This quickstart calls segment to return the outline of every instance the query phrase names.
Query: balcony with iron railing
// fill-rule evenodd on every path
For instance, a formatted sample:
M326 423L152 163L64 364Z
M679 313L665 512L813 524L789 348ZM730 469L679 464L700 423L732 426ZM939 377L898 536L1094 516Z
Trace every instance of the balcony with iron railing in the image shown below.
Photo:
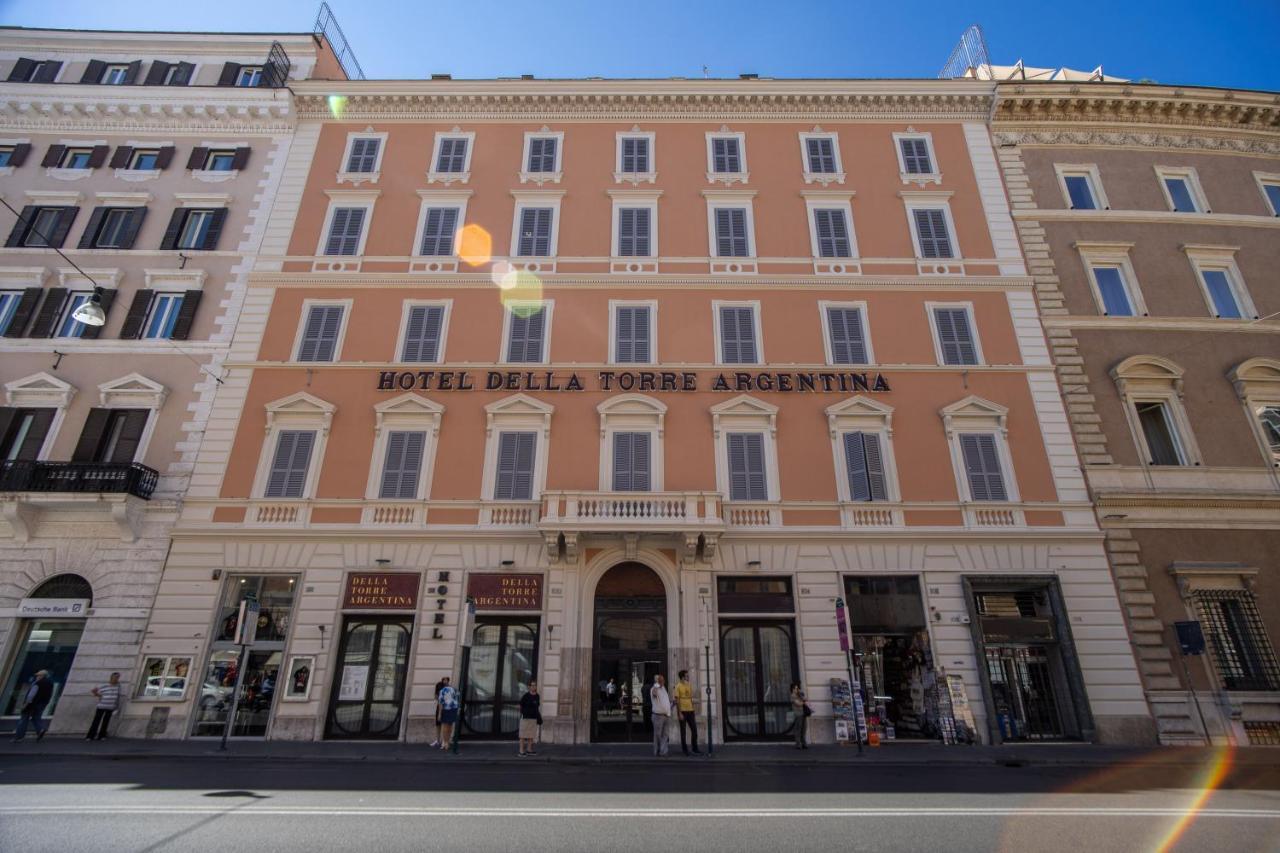
M0 492L73 493L124 494L147 500L151 498L159 478L157 471L139 463L61 462L14 460L0 463Z

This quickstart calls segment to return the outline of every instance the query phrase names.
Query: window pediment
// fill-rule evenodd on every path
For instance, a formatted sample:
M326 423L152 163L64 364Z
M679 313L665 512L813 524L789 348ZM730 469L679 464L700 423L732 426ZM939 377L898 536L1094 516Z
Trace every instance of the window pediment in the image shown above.
M136 407L158 409L162 407L167 394L167 387L138 373L132 373L124 377L98 385L102 406L109 408L125 408Z
M1004 434L1007 430L1007 421L1008 407L971 395L963 399L940 409L939 412L944 422L944 428L949 436L957 429L995 429Z
M541 429L545 434L549 434L551 416L554 412L554 406L522 393L498 400L486 406L486 433L491 434L496 425L515 427L523 426Z
M438 433L441 418L445 410L444 406L417 394L407 393L378 404L374 407L376 419L375 435L380 435L384 427L398 427L417 426L429 428L433 437Z
M776 434L776 420L778 407L748 395L743 394L711 407L714 434L718 439L723 429L739 428L766 429L772 434Z
M1241 398L1255 398L1280 399L1280 360L1261 357L1256 357L1247 360L1238 365L1227 374Z
M656 428L660 438L663 434L665 415L668 408L664 403L642 394L623 394L609 399L597 406L600 417L600 436L604 437L610 428L624 430L630 428L651 429Z
M828 407L825 411L828 417L829 429L833 436L844 431L869 430L883 430L891 432L891 424L893 407L876 401L864 395L857 395Z
M1185 370L1166 358L1150 355L1137 355L1125 359L1110 370L1111 376L1116 382L1121 394L1138 393L1145 391L1166 393L1171 390L1181 397L1183 392L1183 377Z
M267 430L270 431L280 420L292 423L303 422L312 423L320 427L326 435L331 425L332 418L337 406L305 392L299 392L267 404Z
M6 383L5 387L7 404L12 407L31 408L52 407L65 409L78 390L74 386L47 373L43 372Z

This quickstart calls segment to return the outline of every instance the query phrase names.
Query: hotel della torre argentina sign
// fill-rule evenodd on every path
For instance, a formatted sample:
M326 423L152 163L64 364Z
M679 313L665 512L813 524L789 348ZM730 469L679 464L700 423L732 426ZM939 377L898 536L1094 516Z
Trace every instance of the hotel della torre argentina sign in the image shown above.
M886 378L880 372L808 372L744 371L739 372L661 371L602 371L591 373L548 371L449 371L431 370L409 371L385 370L377 372L377 390L382 391L458 391L487 390L570 392L584 391L693 392L704 390L719 392L879 393L892 391Z

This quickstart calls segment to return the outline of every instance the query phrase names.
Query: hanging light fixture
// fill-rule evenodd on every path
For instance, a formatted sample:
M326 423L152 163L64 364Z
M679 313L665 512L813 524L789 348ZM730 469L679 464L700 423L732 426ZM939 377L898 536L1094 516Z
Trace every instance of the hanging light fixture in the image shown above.
M103 288L95 286L93 293L90 298L78 307L73 313L73 319L83 324L91 326L103 326L107 318L101 305Z

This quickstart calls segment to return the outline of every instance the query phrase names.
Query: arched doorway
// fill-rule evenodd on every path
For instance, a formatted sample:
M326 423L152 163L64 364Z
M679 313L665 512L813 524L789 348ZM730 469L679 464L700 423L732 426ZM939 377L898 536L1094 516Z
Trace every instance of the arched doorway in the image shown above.
M652 739L648 692L656 674L667 674L667 628L665 588L659 576L651 568L636 562L624 562L608 570L597 585L594 602L592 740L596 742L644 741Z
M23 619L19 623L16 653L0 693L0 730L6 733L12 731L20 714L26 692L35 673L40 670L47 670L53 686L52 697L44 712L45 719L53 717L74 661L85 626L85 618L93 599L92 585L78 574L60 574L49 578L36 587L21 604Z

